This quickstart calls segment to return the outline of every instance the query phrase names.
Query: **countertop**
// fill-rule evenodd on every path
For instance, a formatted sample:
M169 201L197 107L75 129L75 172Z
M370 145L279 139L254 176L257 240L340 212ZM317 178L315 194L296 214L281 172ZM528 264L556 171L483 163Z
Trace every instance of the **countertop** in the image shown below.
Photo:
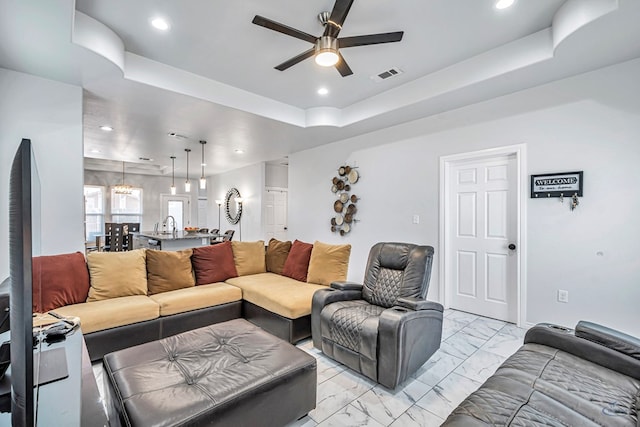
M192 239L211 238L216 236L208 233L188 233L184 231L177 231L174 233L165 234L161 233L155 233L152 231L143 231L136 233L130 233L142 237L152 239L160 241L168 241L177 240Z

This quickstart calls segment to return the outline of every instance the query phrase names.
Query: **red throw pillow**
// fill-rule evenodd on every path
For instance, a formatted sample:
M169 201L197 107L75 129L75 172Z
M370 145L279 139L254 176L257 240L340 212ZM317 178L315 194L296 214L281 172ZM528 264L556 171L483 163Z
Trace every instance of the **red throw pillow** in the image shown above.
M307 275L313 244L302 242L298 240L295 240L292 245L283 268L282 275L304 282L307 280Z
M225 242L207 246L194 248L191 258L196 277L196 285L201 285L222 282L230 278L238 276L235 264L231 242Z
M84 256L80 251L75 253L46 256L34 257L32 273L33 279L33 312L43 313L67 305L86 302L90 285L88 268Z

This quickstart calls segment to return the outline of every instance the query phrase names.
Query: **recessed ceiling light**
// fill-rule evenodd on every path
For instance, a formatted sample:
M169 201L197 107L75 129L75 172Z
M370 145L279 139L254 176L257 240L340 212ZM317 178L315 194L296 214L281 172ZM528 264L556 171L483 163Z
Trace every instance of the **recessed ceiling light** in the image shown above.
M91 149L90 152L93 153L98 154L102 152L98 149Z
M164 19L160 17L156 17L151 20L151 25L155 28L162 31L167 31L170 27L167 21Z
M240 154L244 153L244 150L240 149L235 149L234 152L238 154Z
M513 5L515 1L516 0L497 0L495 4L495 8L498 9L504 9L509 7Z
M100 129L106 132L110 132L114 130L113 129L112 127L107 125L102 125L104 126L100 126Z
M328 94L329 92L329 91L326 87L322 87L318 89L317 92L319 95L323 95L323 96Z

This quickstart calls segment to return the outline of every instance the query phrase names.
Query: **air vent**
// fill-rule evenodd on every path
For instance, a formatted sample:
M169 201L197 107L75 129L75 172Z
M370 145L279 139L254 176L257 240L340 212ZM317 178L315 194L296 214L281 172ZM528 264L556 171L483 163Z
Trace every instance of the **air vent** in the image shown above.
M397 67L393 67L378 74L373 76L371 76L371 79L376 82L380 82L403 73L403 71Z

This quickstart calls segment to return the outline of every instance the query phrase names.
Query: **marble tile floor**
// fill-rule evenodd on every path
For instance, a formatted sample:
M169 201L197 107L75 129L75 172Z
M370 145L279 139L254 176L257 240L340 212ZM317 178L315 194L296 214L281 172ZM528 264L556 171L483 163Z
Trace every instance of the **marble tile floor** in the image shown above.
M389 390L330 359L314 348L310 339L300 342L297 346L317 359L318 388L316 409L287 427L347 427L363 426L420 427L439 426L455 407L494 373L498 366L522 345L525 330L504 322L454 310L444 310L443 339L440 349L408 380L393 390ZM93 365L100 392L103 396L103 372L101 363Z

